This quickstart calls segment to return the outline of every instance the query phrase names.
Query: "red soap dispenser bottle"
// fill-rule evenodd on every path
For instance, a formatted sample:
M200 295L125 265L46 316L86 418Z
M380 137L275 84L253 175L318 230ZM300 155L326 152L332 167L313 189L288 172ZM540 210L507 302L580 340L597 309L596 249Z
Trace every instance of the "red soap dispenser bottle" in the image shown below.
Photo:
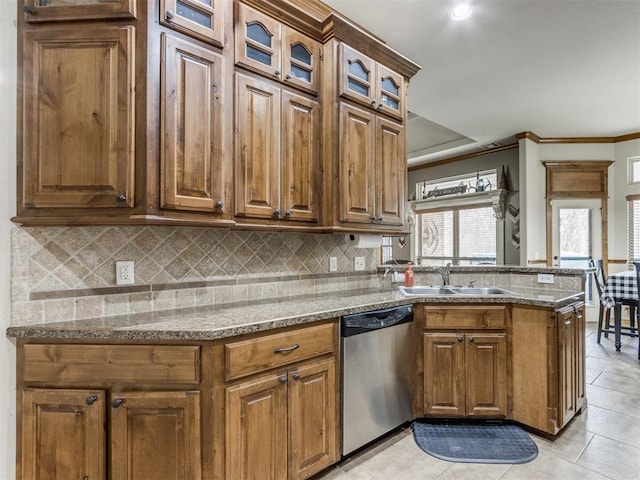
M414 273L412 269L412 264L413 263L409 262L405 271L405 286L408 287L413 287L414 283Z

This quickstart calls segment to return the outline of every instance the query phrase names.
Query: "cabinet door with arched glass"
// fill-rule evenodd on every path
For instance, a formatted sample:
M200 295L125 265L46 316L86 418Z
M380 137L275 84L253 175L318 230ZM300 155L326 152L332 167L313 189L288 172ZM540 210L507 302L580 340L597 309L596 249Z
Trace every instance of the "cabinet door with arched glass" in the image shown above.
M340 75L339 78L340 84L339 95L365 105L375 107L377 104L375 92L375 84L374 80L375 72L375 62L371 59L345 44L341 44L339 54Z
M377 85L376 110L380 111L402 120L403 119L405 91L405 83L403 77L399 74L388 68L378 63L376 79Z
M279 80L281 79L281 26L279 22L241 3L237 3L235 31L236 63Z
M283 81L288 84L312 93L317 93L319 88L319 74L320 44L303 34L283 25L282 30Z

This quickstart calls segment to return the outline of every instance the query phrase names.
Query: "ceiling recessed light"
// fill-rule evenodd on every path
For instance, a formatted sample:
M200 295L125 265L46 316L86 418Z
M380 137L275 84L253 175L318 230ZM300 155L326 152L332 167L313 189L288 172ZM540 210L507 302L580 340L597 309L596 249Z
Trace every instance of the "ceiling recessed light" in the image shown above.
M453 8L450 12L450 17L454 20L463 20L469 18L471 15L472 10L470 5L466 4L460 4Z

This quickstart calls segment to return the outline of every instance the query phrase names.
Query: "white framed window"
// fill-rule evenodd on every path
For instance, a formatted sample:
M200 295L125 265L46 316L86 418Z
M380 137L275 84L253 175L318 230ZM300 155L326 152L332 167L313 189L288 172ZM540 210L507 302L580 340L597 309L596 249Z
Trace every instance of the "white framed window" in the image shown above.
M640 184L640 156L634 156L636 157L631 157L627 159L628 163L628 184Z
M628 240L628 262L640 261L640 195L630 195L626 197L627 201L628 221L627 220Z
M463 265L496 264L497 250L497 225L493 206L476 206L469 208L454 208L418 214L416 229L417 236L416 249L416 259L420 265L440 265L450 262L455 265Z

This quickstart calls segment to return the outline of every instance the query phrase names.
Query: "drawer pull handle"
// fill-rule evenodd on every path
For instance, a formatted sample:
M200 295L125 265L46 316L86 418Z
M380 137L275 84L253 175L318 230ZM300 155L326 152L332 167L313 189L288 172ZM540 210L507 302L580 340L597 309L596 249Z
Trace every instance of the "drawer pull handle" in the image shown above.
M86 404L89 405L93 405L98 399L98 397L94 395L93 395L86 397Z
M288 347L277 348L272 351L276 354L287 353L297 349L301 346L297 343L293 345Z

